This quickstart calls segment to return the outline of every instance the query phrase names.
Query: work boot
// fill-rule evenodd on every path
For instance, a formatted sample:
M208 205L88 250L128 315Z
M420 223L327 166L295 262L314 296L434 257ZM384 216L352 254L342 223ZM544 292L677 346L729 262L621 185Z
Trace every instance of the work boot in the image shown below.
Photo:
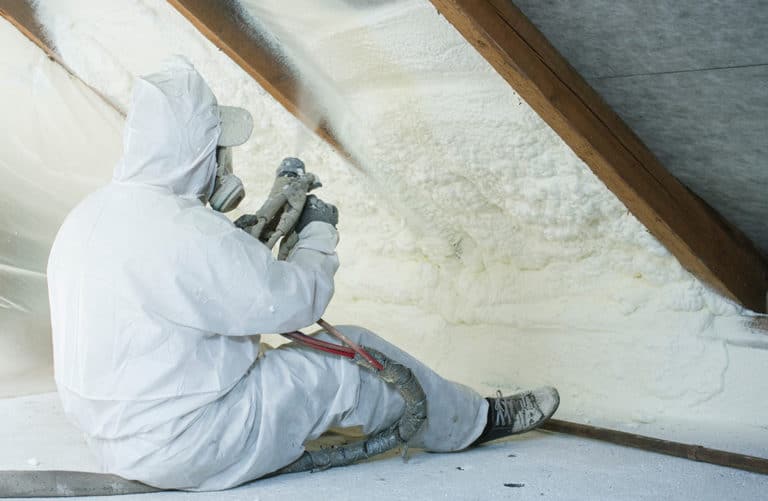
M505 397L499 390L496 398L485 398L489 403L488 419L487 424L483 432L473 445L477 445L489 441L504 437L529 431L538 427L550 418L558 408L559 402L559 395L556 389L551 387L543 387L518 393Z

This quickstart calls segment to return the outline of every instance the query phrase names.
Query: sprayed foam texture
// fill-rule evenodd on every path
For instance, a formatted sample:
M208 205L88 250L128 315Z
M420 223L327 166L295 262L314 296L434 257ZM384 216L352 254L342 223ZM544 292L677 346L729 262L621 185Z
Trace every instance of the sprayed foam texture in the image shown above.
M756 451L768 451L763 419L767 413L768 367L763 361L768 337L746 327L751 315L715 294L686 272L547 126L425 0L403 0L384 2L288 0L242 1L257 27L277 43L345 146L360 160L359 168L348 165L285 110L166 3L159 0L112 3L93 0L39 1L38 13L67 66L125 112L133 77L154 71L163 57L179 52L188 56L207 80L222 104L247 107L256 119L252 140L235 152L235 169L243 178L249 195L241 211L255 211L271 185L274 170L284 156L300 156L325 184L319 195L339 206L341 240L337 295L326 316L331 322L363 324L425 360L443 374L486 392L543 384L557 385L563 397L559 417L677 436L684 429L705 442L707 429L754 434ZM93 143L111 145L96 159L100 172L108 172L118 152L119 133L112 129L88 130ZM90 117L76 115L84 128Z

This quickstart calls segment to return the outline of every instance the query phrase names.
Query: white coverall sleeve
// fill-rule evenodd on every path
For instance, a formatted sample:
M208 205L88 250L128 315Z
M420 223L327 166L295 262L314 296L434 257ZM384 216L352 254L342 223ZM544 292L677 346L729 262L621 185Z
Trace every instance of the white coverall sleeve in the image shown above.
M302 230L299 240L286 261L278 261L267 247L244 231L234 228L222 234L209 235L183 252L181 261L173 273L173 284L166 288L149 285L151 300L146 304L154 313L165 317L177 324L222 335L237 336L288 332L309 326L321 318L334 293L333 277L339 265L335 249L339 235L333 225L313 221Z
M263 277L254 276L249 308L238 323L234 323L231 328L218 333L228 335L247 335L257 333L276 333L292 331L306 327L316 322L323 314L334 294L334 275L340 265L335 250L338 240L338 232L330 224L319 222L307 225L299 236L299 240L285 261L278 261L268 249L254 238L239 230L238 237L249 238L255 242L261 256L250 255L253 262L252 271L263 271ZM242 285L247 290L249 282Z

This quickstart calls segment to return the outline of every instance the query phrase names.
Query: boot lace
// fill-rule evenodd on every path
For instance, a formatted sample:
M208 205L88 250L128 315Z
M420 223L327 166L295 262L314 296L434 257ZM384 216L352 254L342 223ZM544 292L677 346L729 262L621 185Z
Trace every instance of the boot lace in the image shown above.
M528 393L518 397L511 398L509 397L505 398L499 389L497 391L497 397L494 402L495 418L494 422L495 426L506 427L513 426L515 422L516 417L526 418L529 414L534 413L539 410L537 403L532 394Z

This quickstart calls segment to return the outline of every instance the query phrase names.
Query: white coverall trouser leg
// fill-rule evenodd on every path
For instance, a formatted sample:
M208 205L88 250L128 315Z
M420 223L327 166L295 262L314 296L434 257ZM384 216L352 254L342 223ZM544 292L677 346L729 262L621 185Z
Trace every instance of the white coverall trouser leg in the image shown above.
M227 395L209 405L157 456L142 465L142 471L159 473L158 477L143 479L154 485L195 490L212 490L229 488L261 477L293 462L304 452L304 444L332 428L362 427L364 433L371 434L387 428L402 414L404 403L397 390L367 370L344 358L292 343L266 352L254 365L251 370ZM446 380L414 358L371 332L357 326L338 326L339 330L355 342L375 349L412 370L424 389L427 399L427 421L410 445L435 452L457 451L466 448L478 437L486 425L488 404L479 394L465 386ZM318 338L330 341L336 340L322 332ZM180 467L168 469L171 462Z
M382 381L372 372L362 368L344 358L320 352L311 348L292 343L280 349L268 352L258 363L262 378L262 386L272 389L280 387L279 375L283 369L273 370L274 365L288 365L293 372L313 375L294 388L291 395L279 401L285 405L270 407L269 411L276 415L294 414L297 401L311 402L312 426L296 430L298 436L305 441L319 436L330 428L362 426L364 434L368 435L387 428L401 415L404 409L403 399L394 387ZM446 380L418 360L369 331L357 326L339 326L339 330L356 343L376 349L394 361L402 364L412 370L425 391L428 403L428 418L423 430L417 435L412 445L434 452L450 452L466 448L479 436L486 424L488 402L473 390L463 385ZM339 342L323 332L318 338L328 341ZM304 451L302 447L289 455L297 457ZM277 374L279 379L270 381Z

